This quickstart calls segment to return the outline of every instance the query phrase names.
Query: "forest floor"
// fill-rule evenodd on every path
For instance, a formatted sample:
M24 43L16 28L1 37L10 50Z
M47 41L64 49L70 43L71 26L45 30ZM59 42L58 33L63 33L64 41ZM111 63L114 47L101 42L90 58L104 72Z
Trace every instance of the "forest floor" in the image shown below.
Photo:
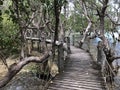
M23 67L21 71L9 82L6 86L0 89L1 90L39 90L41 87L40 82L41 84L41 80L35 76L34 71L31 70L34 70L36 64L35 63L31 63ZM1 67L0 72L0 80L4 77L7 72L8 71L6 67L1 61L0 59L0 69ZM20 58L15 56L11 56L5 60L7 60L8 67L9 66L14 63L18 61L19 59Z
M10 56L6 59L8 67L14 63L18 62L19 60L19 59L18 55L13 55L11 56ZM1 60L0 61L0 69L1 67L0 72L0 80L3 76L4 78L4 76L7 72L8 70L6 66L5 66ZM29 64L25 66L24 66L22 70L19 72L27 72L31 69L29 68L33 68L31 66L33 65Z
M3 64L2 60L0 60L0 69L1 67L0 72L0 79L6 74L8 70L6 66ZM6 59L8 66L9 66L17 61L18 58L12 58L15 56L10 56L10 57Z

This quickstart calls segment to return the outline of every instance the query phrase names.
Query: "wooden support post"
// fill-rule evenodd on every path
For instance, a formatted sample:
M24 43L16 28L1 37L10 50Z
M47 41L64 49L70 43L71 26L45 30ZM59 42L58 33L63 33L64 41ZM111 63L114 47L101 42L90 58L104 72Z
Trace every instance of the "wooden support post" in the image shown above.
M63 43L61 43L58 47L58 64L59 72L62 72L64 69L64 54Z
M71 53L70 46L70 38L68 37L66 37L67 41L67 53L70 54Z
M72 36L73 40L72 38L73 42L73 47L75 44L75 36L73 34Z
M42 41L38 41L38 50L40 53L41 47L40 46L41 42Z
M32 45L32 51L34 47L33 43L34 44L33 40L31 40L31 45L32 43L31 47Z
M103 42L100 41L98 42L97 51L98 49L97 54L97 62L100 68L102 73L106 72L104 70L106 66L106 57L103 50Z
M27 45L28 51L28 55L31 55L32 48L32 44L31 40L27 40Z
M90 40L91 39L87 38L86 39L87 43L86 41L87 47L87 51L90 52L90 44L91 46Z
M103 51L102 46L102 42L100 41L98 42L97 51L98 49L97 54L97 60L98 64L100 64L101 66L102 62L102 57L103 57L102 53Z

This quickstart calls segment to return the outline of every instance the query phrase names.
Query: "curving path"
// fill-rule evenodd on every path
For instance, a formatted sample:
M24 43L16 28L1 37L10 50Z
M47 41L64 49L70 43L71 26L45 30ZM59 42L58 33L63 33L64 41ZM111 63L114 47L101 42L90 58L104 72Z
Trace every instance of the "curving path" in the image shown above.
M93 63L92 59L89 53L88 53L83 50L76 48L72 46L71 45L71 50L72 54L70 54L69 59L66 64L65 69L65 71L57 76L56 77L53 81L53 83L51 83L48 89L49 90L106 90L105 87L104 82L100 74L100 72L98 68L97 70L97 65L94 64L96 63Z

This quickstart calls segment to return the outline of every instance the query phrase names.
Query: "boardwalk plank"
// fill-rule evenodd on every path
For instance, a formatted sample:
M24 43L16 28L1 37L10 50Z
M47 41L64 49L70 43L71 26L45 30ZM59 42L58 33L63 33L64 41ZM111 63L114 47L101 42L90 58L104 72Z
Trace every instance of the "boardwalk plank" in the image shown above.
M90 54L81 49L76 48L72 46L71 49L72 54L70 54L69 59L67 62L65 69L65 71L61 74L56 77L53 81L53 83L49 86L48 90L106 90L105 87L103 80L103 79L100 74L100 71L98 69L94 69L92 64L92 60L90 55L88 55Z

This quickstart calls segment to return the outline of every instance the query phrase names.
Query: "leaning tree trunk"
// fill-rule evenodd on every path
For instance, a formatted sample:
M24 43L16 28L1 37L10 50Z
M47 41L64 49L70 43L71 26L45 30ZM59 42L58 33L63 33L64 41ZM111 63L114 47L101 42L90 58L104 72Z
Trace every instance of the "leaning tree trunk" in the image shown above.
M92 25L92 22L88 14L88 13L85 2L83 1L84 0L80 1L80 6L82 3L82 6L84 10L84 14L86 18L88 21L88 25L83 35L83 38L80 40L79 47L82 48L82 46L87 36L87 34L90 29Z
M92 22L90 21L83 35L83 37L79 44L80 49L81 48L87 36L87 34L92 25Z

